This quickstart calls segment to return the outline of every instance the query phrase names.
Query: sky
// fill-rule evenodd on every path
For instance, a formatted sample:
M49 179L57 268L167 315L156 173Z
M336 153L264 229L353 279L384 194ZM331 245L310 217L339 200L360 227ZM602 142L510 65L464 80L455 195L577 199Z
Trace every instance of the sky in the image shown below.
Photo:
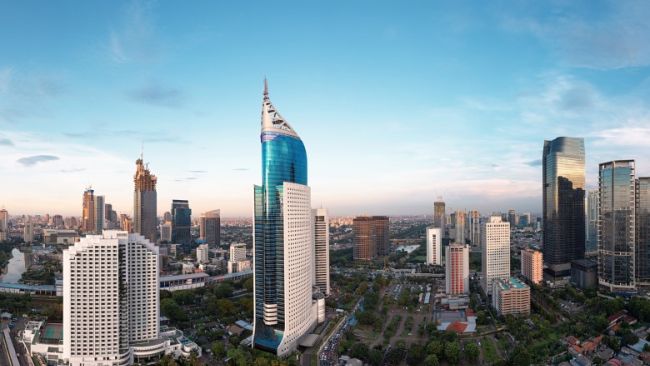
M188 199L195 215L218 207L225 217L251 216L254 184L261 184L260 115L264 77L268 77L271 100L304 141L308 155L313 207L326 206L332 215L383 214L433 214L433 201L442 196L450 209L541 211L541 160L543 141L560 136L585 137L587 186L596 187L598 163L618 159L636 159L638 176L650 175L650 3L645 1L335 1L190 1L0 1L0 203L12 214L51 214L80 215L84 188L91 186L121 213L132 213L134 163L141 153L158 179L158 210L167 212L173 199Z

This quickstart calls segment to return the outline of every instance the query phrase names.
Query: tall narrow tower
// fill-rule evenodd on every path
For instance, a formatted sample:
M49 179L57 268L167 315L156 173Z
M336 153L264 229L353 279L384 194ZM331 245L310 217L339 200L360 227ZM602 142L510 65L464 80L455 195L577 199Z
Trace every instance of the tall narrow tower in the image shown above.
M307 185L307 158L305 148L299 136L275 108L269 99L266 81L261 116L262 172L262 186L254 186L254 281L255 287L253 343L255 347L272 352L280 356L287 355L297 348L299 339L312 328L316 320L312 312L312 283L313 263L312 252L313 242L310 189Z
M82 222L82 231L85 233L94 233L96 230L96 222L95 217L96 213L95 206L94 192L92 188L88 187L84 192L83 197Z
M327 209L323 208L313 209L314 233L314 285L317 286L324 295L330 295L329 264L329 221Z
M136 161L136 172L134 176L134 202L133 225L133 229L135 233L139 233L152 242L156 243L157 235L157 199L156 184L157 180L156 176L151 174L148 168L144 163L142 157Z

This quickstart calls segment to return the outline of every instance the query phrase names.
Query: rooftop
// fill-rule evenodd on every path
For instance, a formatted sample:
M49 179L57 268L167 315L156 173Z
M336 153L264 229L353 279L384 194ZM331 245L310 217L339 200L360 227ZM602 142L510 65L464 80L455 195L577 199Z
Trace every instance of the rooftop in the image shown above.
M501 279L495 282L499 285L502 290L519 289L524 289L529 287L523 283L518 279L515 277L511 277L507 280L505 280Z

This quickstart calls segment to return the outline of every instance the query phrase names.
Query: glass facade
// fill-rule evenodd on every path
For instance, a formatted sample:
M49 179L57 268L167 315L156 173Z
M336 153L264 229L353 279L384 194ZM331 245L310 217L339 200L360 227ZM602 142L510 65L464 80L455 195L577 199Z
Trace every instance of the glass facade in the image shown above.
M635 168L634 161L629 160L601 163L599 167L599 210L598 233L598 266L599 283L602 287L614 292L625 292L635 290L635 217L636 195Z
M263 108L261 141L262 147L262 186L254 186L254 241L255 261L254 265L255 277L255 320L254 341L257 348L273 352L277 352L285 332L284 265L284 220L282 211L283 183L287 182L307 185L307 158L304 144L277 112L265 94Z
M636 220L635 224L636 228L636 275L638 284L646 286L650 285L650 177L637 178L636 185Z
M559 137L551 141L544 141L543 156L543 253L544 260L548 267L547 273L553 278L570 276L570 264L572 260L584 258L585 246L585 159L584 140L580 138Z
M172 239L173 243L187 245L191 244L192 240L191 233L191 209L189 208L189 204L187 200L173 200L171 210L173 219L172 224Z

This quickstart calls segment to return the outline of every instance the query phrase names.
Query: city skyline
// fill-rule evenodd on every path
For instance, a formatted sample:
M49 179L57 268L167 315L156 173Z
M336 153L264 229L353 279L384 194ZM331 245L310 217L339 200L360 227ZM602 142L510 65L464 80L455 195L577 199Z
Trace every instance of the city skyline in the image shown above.
M188 199L196 213L220 207L224 217L251 216L250 189L258 181L257 108L260 81L268 75L277 103L282 105L288 121L301 121L300 135L309 146L315 207L322 202L332 216L368 214L431 214L431 203L442 195L449 212L458 209L477 209L483 214L513 208L518 212L541 213L541 160L543 141L560 136L585 137L586 189L597 188L599 162L634 158L638 177L650 176L650 162L643 157L650 137L650 95L648 27L649 5L642 3L587 2L547 6L514 3L439 5L419 3L408 9L384 3L345 4L346 13L328 12L322 4L304 4L266 9L264 15L245 12L238 4L193 3L179 10L169 4L150 2L122 2L118 4L38 3L0 4L0 41L4 45L0 65L0 166L5 192L0 202L12 215L49 213L80 216L82 190L90 184L117 212L132 215L132 165L144 145L144 158L158 177L158 215L162 214L174 199ZM261 63L258 55L274 52ZM366 27L357 27L359 16Z

